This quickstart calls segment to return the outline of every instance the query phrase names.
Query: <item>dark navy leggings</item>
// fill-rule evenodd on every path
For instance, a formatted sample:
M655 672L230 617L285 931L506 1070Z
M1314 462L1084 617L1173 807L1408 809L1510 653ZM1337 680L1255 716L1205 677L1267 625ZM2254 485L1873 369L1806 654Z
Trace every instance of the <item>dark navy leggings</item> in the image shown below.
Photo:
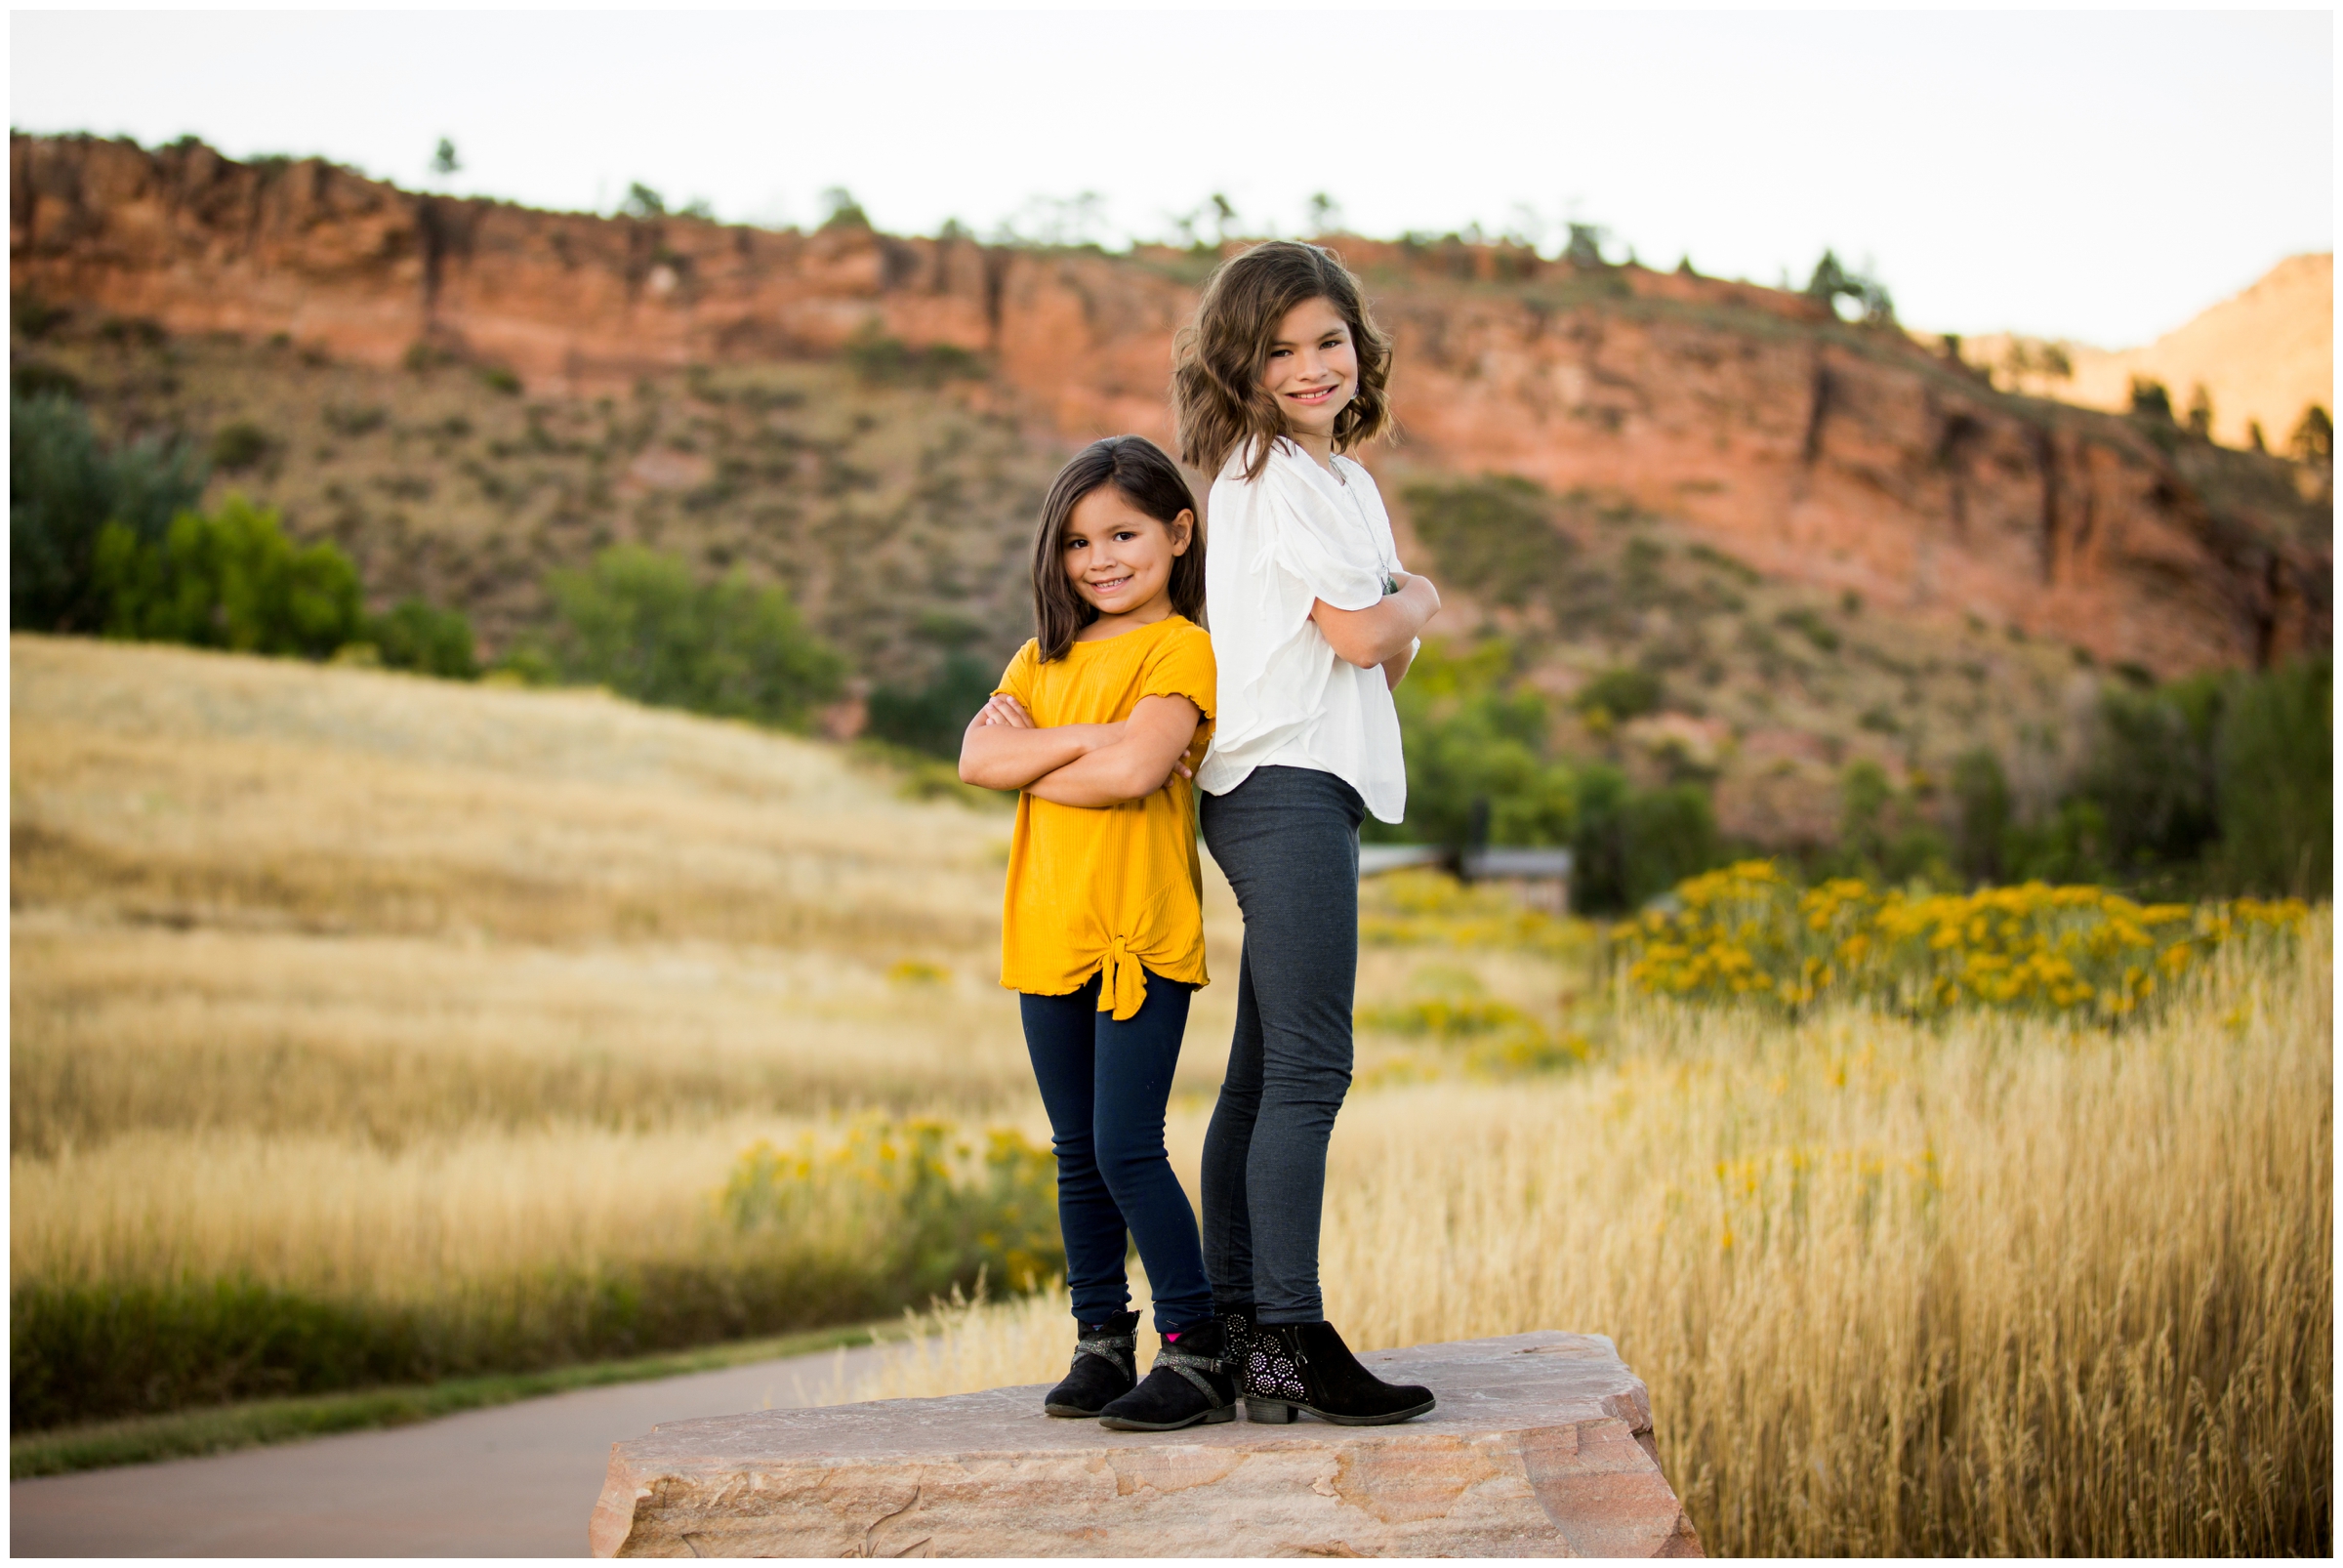
M1298 766L1264 765L1224 796L1205 796L1201 817L1204 840L1237 895L1245 925L1231 1053L1203 1152L1204 1241L1222 1305L1254 1302L1259 1324L1278 1325L1322 1321L1326 1315L1317 1270L1327 1153L1334 1124L1350 1085L1353 1059L1352 1019L1357 963L1358 830L1366 809L1356 790L1335 774Z
M1058 1168L1058 1203L1074 1316L1093 1325L1128 1309L1127 1235L1135 1242L1153 1290L1155 1325L1160 1332L1177 1333L1213 1315L1212 1292L1205 1272L1194 1212L1168 1160L1164 1139L1165 1111L1184 1034L1193 987L1148 972L1140 1011L1123 1022L1098 1010L1099 977L1064 997L1019 993L1028 1050L1051 1126Z

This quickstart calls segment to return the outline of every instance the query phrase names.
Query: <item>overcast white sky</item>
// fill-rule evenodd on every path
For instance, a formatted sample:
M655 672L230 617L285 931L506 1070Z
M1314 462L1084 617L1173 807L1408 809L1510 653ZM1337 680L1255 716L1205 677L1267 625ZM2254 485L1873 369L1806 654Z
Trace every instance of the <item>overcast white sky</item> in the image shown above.
M1353 9L1330 12L12 13L11 123L23 131L127 134L150 144L192 132L233 155L316 152L391 180L567 209L610 209L636 180L734 221L812 222L826 186L848 187L884 228L925 232L952 217L982 232L1089 190L1104 197L1103 237L1161 234L1216 189L1235 201L1244 232L1297 231L1310 192L1329 191L1359 232L1542 227L1550 250L1565 216L1603 225L1647 262L1766 281L1804 276L1825 245L1877 272L1914 326L1976 332L2009 328L2117 347L2145 341L2245 285L2287 253L2332 249L2334 29L2330 13L1437 13ZM433 182L426 164L440 136L457 144L463 174Z

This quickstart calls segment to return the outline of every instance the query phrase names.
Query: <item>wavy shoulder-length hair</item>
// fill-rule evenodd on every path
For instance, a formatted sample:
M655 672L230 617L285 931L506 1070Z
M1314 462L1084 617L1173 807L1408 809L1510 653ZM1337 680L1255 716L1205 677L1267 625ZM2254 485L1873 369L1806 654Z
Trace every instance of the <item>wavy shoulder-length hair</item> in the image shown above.
M1313 244L1283 240L1259 243L1219 266L1205 285L1194 323L1175 337L1172 392L1181 458L1192 468L1216 476L1232 452L1244 450L1247 479L1257 479L1276 440L1287 433L1284 414L1261 383L1279 324L1294 308L1313 299L1327 299L1348 323L1360 369L1356 392L1336 418L1333 441L1345 452L1393 430L1387 388L1392 343L1372 318L1358 281L1334 251Z
M1065 568L1062 543L1075 507L1098 489L1112 486L1130 506L1172 529L1183 511L1192 518L1188 548L1173 559L1167 591L1174 611L1200 626L1205 624L1205 541L1202 521L1191 489L1171 457L1144 436L1125 435L1093 441L1059 472L1047 495L1035 540L1032 569L1037 642L1043 663L1063 659L1080 632L1097 619L1099 612L1077 593Z

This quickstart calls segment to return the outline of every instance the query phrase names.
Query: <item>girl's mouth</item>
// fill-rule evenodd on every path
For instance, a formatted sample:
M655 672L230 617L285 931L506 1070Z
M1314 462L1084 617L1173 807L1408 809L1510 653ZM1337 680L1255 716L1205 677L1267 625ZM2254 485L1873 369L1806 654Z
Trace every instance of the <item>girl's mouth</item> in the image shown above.
M1319 405L1330 399L1339 389L1339 384L1333 386L1288 394L1295 401L1313 406Z
M1092 592L1102 595L1111 595L1119 593L1130 583L1134 574L1126 575L1100 582L1093 582L1089 585Z

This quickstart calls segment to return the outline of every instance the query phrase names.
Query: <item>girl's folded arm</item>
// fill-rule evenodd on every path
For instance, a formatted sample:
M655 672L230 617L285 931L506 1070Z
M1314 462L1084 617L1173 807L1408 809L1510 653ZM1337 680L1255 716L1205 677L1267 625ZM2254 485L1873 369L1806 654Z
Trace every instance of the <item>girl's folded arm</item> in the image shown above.
M1060 805L1101 808L1144 798L1167 784L1194 738L1203 716L1195 703L1181 696L1149 696L1138 701L1120 738L1055 769L1025 786L1029 794Z
M1123 724L1036 725L1013 697L997 696L972 719L965 733L958 773L963 782L998 790L1017 790L1119 739Z
M1354 611L1338 609L1323 600L1314 600L1310 616L1339 658L1363 670L1381 667L1407 651L1419 631L1440 609L1439 596L1428 579L1419 575L1402 575L1400 591L1366 608Z

